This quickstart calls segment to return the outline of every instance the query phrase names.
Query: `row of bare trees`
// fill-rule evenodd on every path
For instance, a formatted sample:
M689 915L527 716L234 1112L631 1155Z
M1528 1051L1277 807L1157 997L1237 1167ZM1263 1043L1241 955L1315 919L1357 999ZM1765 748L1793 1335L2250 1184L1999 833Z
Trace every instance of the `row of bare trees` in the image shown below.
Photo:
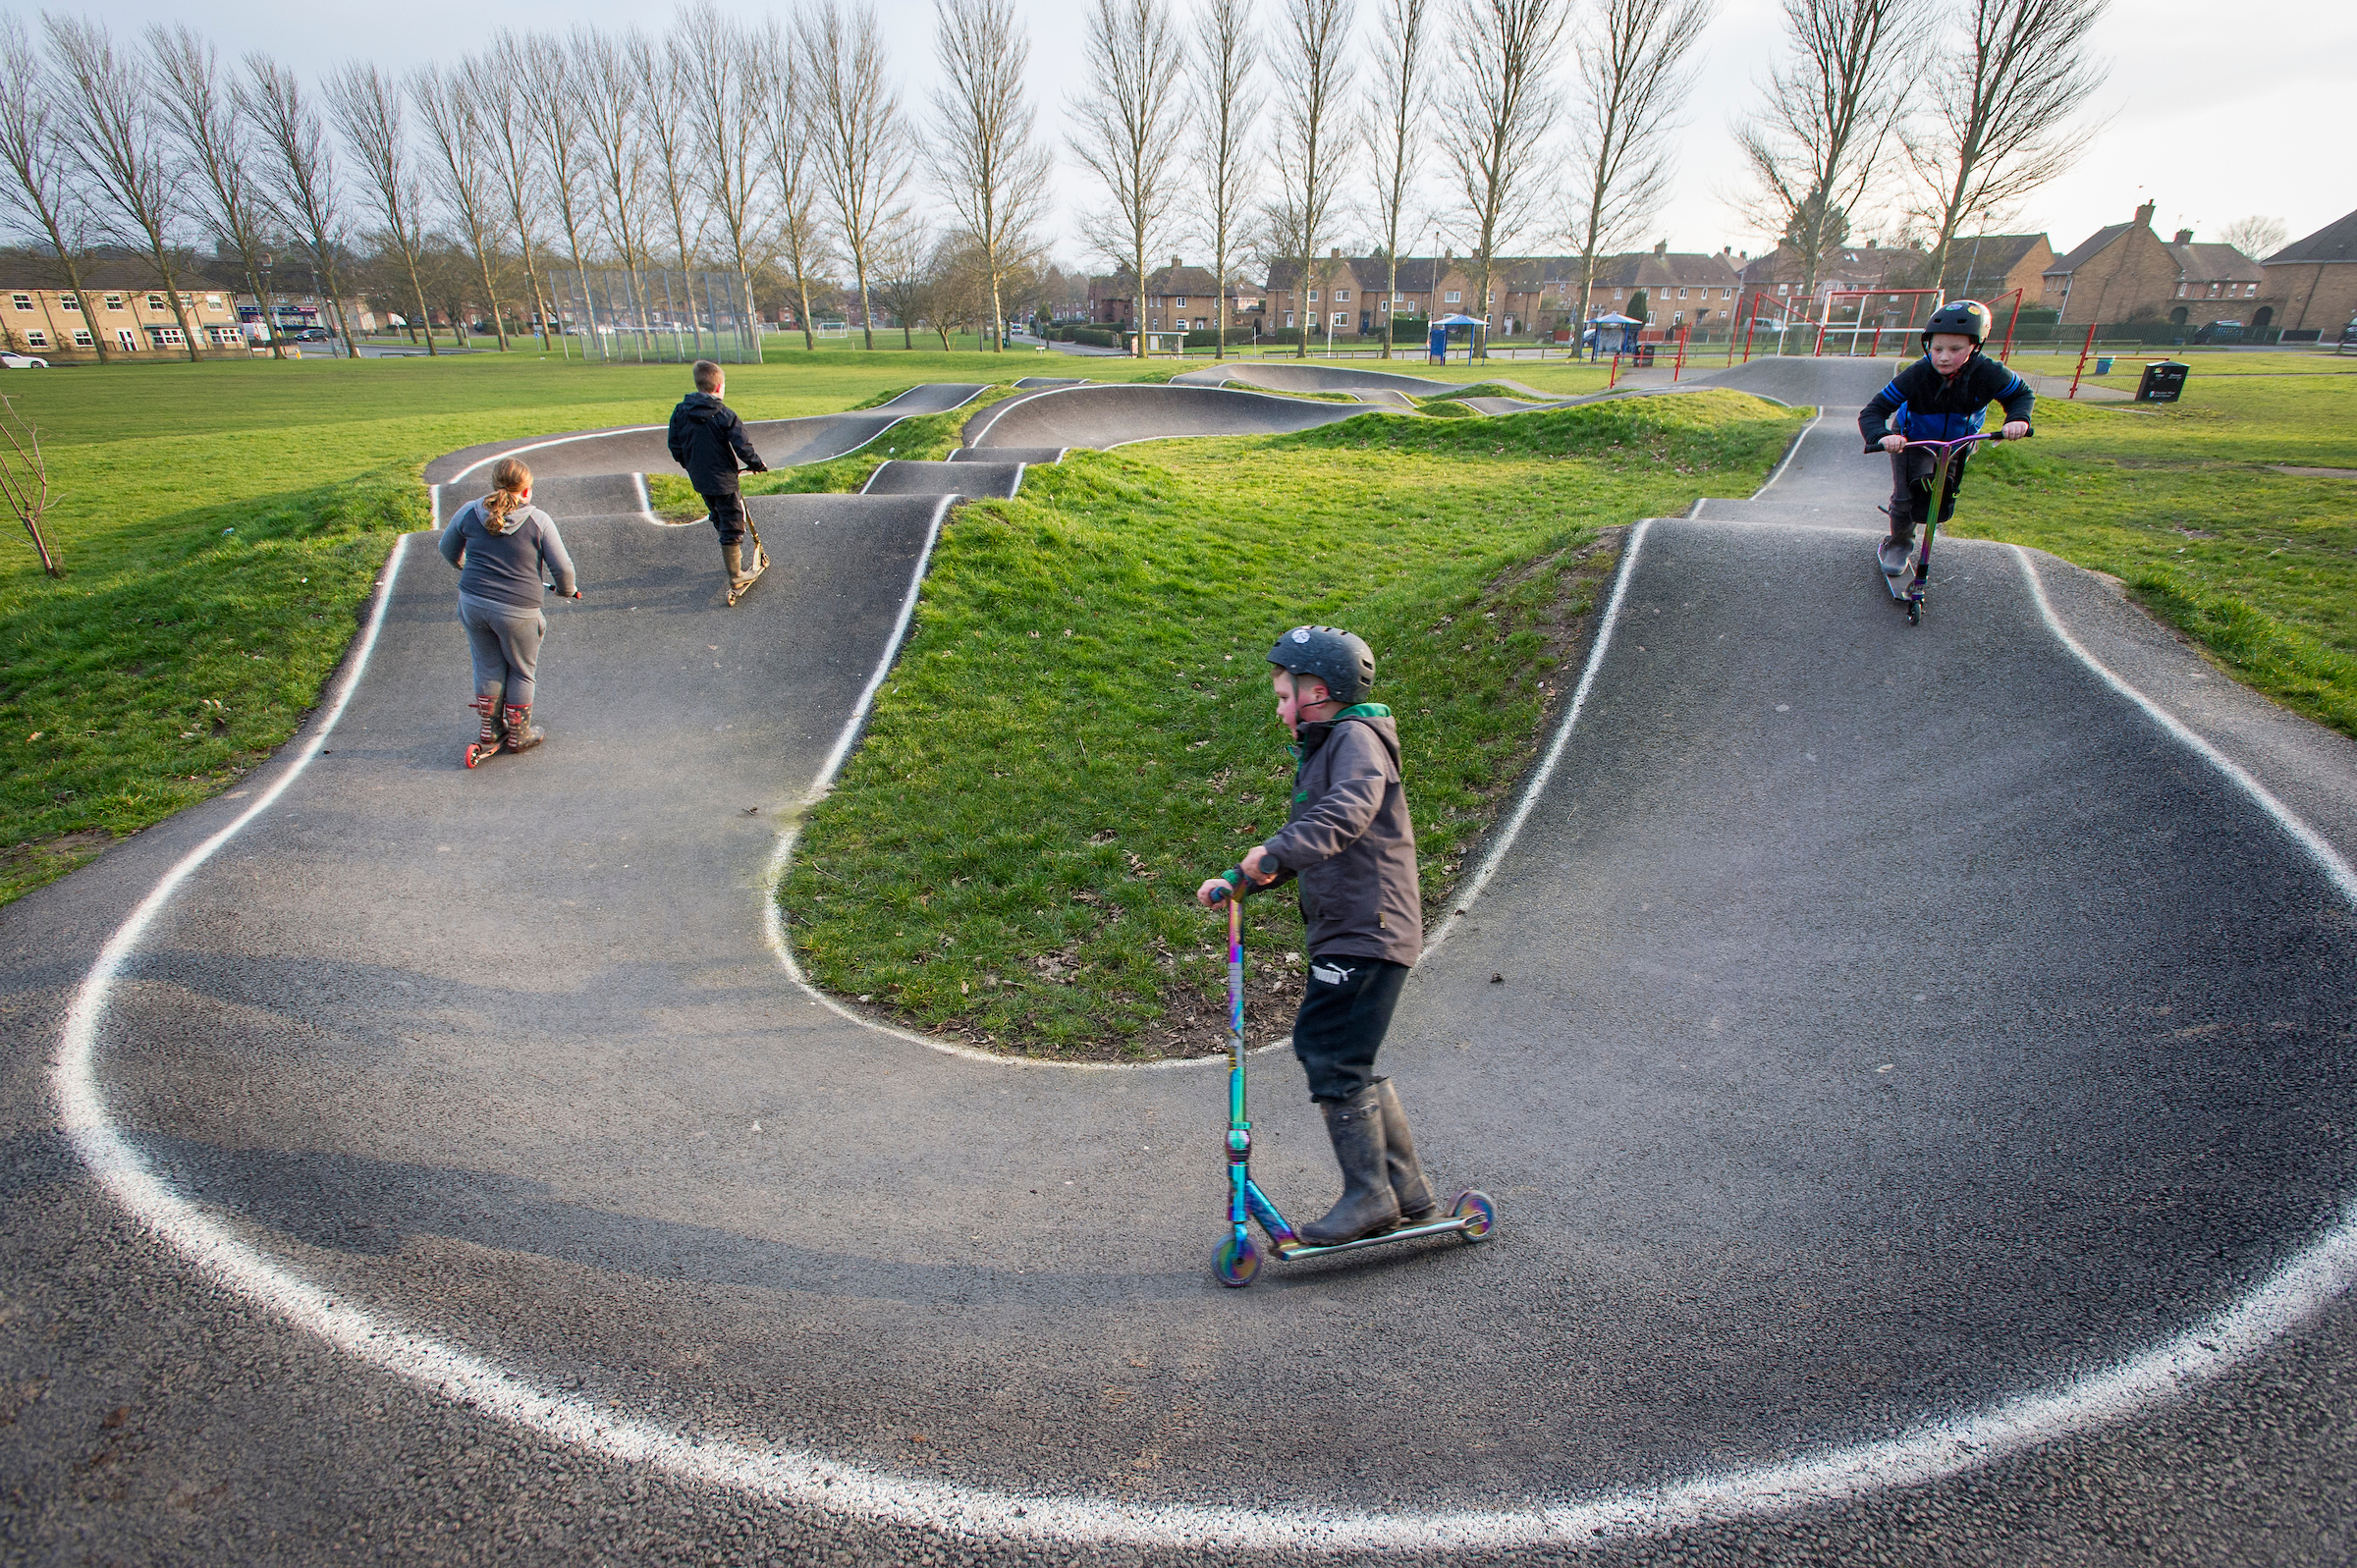
M550 332L554 271L617 268L641 312L641 276L656 266L733 274L748 318L756 275L781 280L809 344L813 296L845 271L871 348L875 304L962 297L948 280L977 278L982 307L957 310L1003 344L1013 280L1039 270L1053 166L1027 88L1029 43L1010 0L935 0L940 83L920 116L903 106L876 13L858 0L805 0L783 16L747 25L696 0L656 39L634 29L495 34L484 52L402 76L356 62L311 89L263 53L228 66L188 27L153 27L128 48L93 20L46 15L37 40L18 20L0 18L0 134L20 231L55 251L78 292L77 258L97 239L148 255L197 348L172 277L189 237L209 238L267 309L265 254L299 248L342 318L345 273L368 254L380 289L424 324L435 258L462 250L501 349L514 319ZM1398 295L1398 257L1436 223L1460 237L1475 311L1491 297L1499 259L1532 241L1577 254L1583 320L1603 258L1637 242L1672 189L1672 146L1717 0L1280 0L1264 31L1243 0L1201 0L1182 18L1168 0L1089 0L1089 78L1072 105L1069 150L1094 186L1082 232L1127 278L1141 326L1152 262L1183 236L1209 246L1225 342L1230 282L1247 258L1284 267L1310 286L1344 228L1374 236ZM1788 51L1735 130L1750 175L1750 211L1803 260L1807 288L1870 204L1897 205L1925 238L1936 276L1956 234L2008 211L2070 160L2090 133L2071 118L2100 75L2087 40L2108 0L1783 0Z

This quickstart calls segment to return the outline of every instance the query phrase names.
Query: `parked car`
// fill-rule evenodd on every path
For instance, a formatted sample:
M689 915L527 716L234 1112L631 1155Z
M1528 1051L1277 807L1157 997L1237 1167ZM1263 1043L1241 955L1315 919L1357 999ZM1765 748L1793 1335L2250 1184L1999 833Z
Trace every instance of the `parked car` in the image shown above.
M2192 341L2196 344L2235 344L2241 341L2244 330L2243 323L2236 320L2219 320L2204 325L2195 332Z
M2337 351L2344 352L2357 349L2357 318L2353 318L2350 322L2344 326L2337 341Z
M13 352L0 352L0 368L48 368L48 363L45 358L24 355Z
M320 327L307 327L295 330L287 335L295 342L323 342L328 341L331 335L328 330Z

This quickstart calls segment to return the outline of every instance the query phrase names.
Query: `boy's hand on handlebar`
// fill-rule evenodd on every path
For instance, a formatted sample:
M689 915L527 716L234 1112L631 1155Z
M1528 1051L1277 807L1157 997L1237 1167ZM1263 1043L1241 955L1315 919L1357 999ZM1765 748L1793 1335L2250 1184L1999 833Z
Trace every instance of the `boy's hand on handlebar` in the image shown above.
M1233 892L1224 877L1214 877L1205 880L1199 887L1196 893L1197 900L1207 907L1215 907Z
M1885 436L1880 443L1884 451L1895 454L1905 449L1908 443L1905 436L1893 433Z
M2031 427L2027 421L2016 420L2005 422L2000 433L2002 440L2017 440L2027 438L2031 433Z

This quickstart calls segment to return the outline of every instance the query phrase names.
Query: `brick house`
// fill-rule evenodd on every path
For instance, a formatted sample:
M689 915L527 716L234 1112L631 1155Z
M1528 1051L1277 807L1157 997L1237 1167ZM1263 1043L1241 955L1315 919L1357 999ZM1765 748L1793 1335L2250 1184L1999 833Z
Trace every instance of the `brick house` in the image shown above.
M129 357L185 355L186 344L179 316L150 266L137 261L95 260L80 268L83 287L81 297L68 288L55 258L22 250L0 253L0 331L10 349L38 355L91 353L93 334L103 334L108 352ZM194 269L176 271L178 293L203 351L245 351L247 346L234 288Z
M2258 306L2248 321L2253 328L2278 327L2289 333L2336 335L2338 329L2357 317L2357 211L2269 256L2261 265L2263 278Z
M2045 294L2045 276L2057 260L2046 234L1958 236L1951 241L1944 275L1939 281L1945 299L1976 299L1993 304L2019 290L2023 306L2039 306ZM2000 314L2001 321L2011 314L2010 300Z
M1331 325L1336 336L1375 336L1384 317L1426 318L1459 313L1487 318L1496 332L1552 332L1578 312L1578 257L1500 257L1493 263L1487 307L1472 300L1468 261L1449 251L1438 257L1401 256L1394 293L1386 293L1390 262L1381 254L1346 257L1337 247L1314 269L1308 288L1298 286L1298 261L1272 262L1268 285L1268 327L1291 328L1306 317L1314 332ZM1668 252L1666 242L1650 253L1599 258L1593 309L1624 309L1634 289L1647 288L1655 330L1673 331L1682 326L1725 328L1731 315L1736 275L1729 251L1715 255Z
M1740 307L1733 318L1739 332L1748 325L1755 302L1761 322L1781 321L1791 324L1827 319L1828 313L1844 324L1905 326L1919 312L1913 300L1883 300L1878 310L1871 299L1851 299L1833 310L1830 297L1838 293L1909 288L1929 258L1918 249L1861 244L1841 247L1825 255L1813 288L1808 285L1803 254L1781 246L1744 264L1740 277Z
M2163 243L2150 227L2155 203L2139 205L2133 222L2108 226L2051 265L2043 275L2043 303L2059 310L2063 324L2121 322L2166 317L2177 325L2198 325L2212 319L2247 320L2266 277L2262 267L2228 244L2194 243L2192 230L2178 230L2172 242Z
M1220 284L1209 269L1184 265L1180 257L1173 256L1170 266L1151 273L1146 280L1146 332L1213 331L1218 322ZM1088 280L1088 318L1093 324L1129 329L1135 326L1136 293L1131 274L1124 272ZM1260 292L1238 281L1230 286L1229 315L1232 326L1242 324L1247 313L1258 306Z

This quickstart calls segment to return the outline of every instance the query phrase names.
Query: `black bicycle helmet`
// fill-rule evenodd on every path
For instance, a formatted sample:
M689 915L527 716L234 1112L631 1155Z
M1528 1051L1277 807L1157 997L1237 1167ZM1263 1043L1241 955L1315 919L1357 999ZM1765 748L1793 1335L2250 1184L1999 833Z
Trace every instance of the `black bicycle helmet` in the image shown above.
M1266 661L1294 675L1312 676L1324 682L1333 698L1348 707L1363 700L1371 689L1376 669L1372 651L1364 640L1345 630L1328 626L1305 625L1293 628L1281 636Z
M1978 300L1965 299L1946 304L1934 313L1922 330L1922 345L1928 348L1930 338L1936 334L1952 334L1968 336L1977 347L1984 343L1993 330L1993 315L1988 306Z

